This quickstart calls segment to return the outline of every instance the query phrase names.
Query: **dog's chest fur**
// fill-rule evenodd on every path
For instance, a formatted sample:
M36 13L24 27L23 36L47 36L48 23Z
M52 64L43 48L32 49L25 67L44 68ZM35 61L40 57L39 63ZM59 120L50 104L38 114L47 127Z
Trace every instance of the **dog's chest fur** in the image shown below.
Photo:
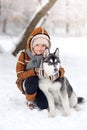
M42 78L41 80L40 78L39 85L40 89L43 91L45 95L49 93L52 95L56 104L60 104L61 105L60 95L61 83L57 81L58 82L52 82L48 79Z

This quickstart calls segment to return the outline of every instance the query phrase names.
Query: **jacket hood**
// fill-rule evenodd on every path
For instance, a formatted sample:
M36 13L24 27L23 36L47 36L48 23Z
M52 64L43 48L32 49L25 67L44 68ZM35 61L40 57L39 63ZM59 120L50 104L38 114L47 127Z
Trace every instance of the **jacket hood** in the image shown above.
M41 34L46 35L49 40L49 48L51 46L50 39L50 37L48 33L44 28L40 27L37 28L36 27L30 35L27 41L26 49L29 49L31 52L31 42L34 37L37 37L35 36Z

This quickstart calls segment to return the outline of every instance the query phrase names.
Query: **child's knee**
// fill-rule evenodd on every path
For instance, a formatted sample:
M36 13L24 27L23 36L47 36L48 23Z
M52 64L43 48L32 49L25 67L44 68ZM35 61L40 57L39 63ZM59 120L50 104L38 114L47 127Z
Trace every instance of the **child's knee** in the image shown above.
M24 83L26 93L28 94L32 94L36 92L37 92L38 86L39 85L38 81L38 77L36 76L32 76L34 77L30 77L25 80L25 85Z

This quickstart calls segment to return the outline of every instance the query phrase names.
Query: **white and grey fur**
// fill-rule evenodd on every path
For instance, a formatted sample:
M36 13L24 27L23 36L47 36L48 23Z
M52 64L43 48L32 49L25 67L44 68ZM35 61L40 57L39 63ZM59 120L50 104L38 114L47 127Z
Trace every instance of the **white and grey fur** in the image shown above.
M59 56L59 49L57 48L54 53L50 53L48 49L46 49L45 53L44 51L44 56L43 60L41 64L42 64L41 66L43 71L43 75L40 76L39 86L41 90L42 90L46 97L48 102L48 111L49 117L55 117L56 115L56 108L57 110L58 106L62 106L63 108L63 116L68 116L70 113L70 107L72 107L76 109L77 110L79 110L78 104L79 102L83 102L83 98L81 97L77 97L75 91L74 93L73 89L70 84L67 78L66 77L62 78L59 78L60 72L59 74L60 65L61 67ZM53 77L53 74L54 76L56 72L58 75L59 76L55 79L53 80L52 81L50 77Z

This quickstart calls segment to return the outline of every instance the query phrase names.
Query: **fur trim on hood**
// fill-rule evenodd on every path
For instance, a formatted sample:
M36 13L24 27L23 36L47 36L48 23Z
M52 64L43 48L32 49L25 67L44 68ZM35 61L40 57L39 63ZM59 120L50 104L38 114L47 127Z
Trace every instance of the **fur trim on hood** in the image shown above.
M40 27L37 28L36 27L30 35L27 41L26 49L30 49L28 50L32 51L32 45L33 47L32 42L33 41L36 39L34 38L43 38L47 40L48 42L49 43L46 42L47 47L50 48L51 44L50 39L50 37L48 33L44 28ZM41 35L42 33L42 37Z

